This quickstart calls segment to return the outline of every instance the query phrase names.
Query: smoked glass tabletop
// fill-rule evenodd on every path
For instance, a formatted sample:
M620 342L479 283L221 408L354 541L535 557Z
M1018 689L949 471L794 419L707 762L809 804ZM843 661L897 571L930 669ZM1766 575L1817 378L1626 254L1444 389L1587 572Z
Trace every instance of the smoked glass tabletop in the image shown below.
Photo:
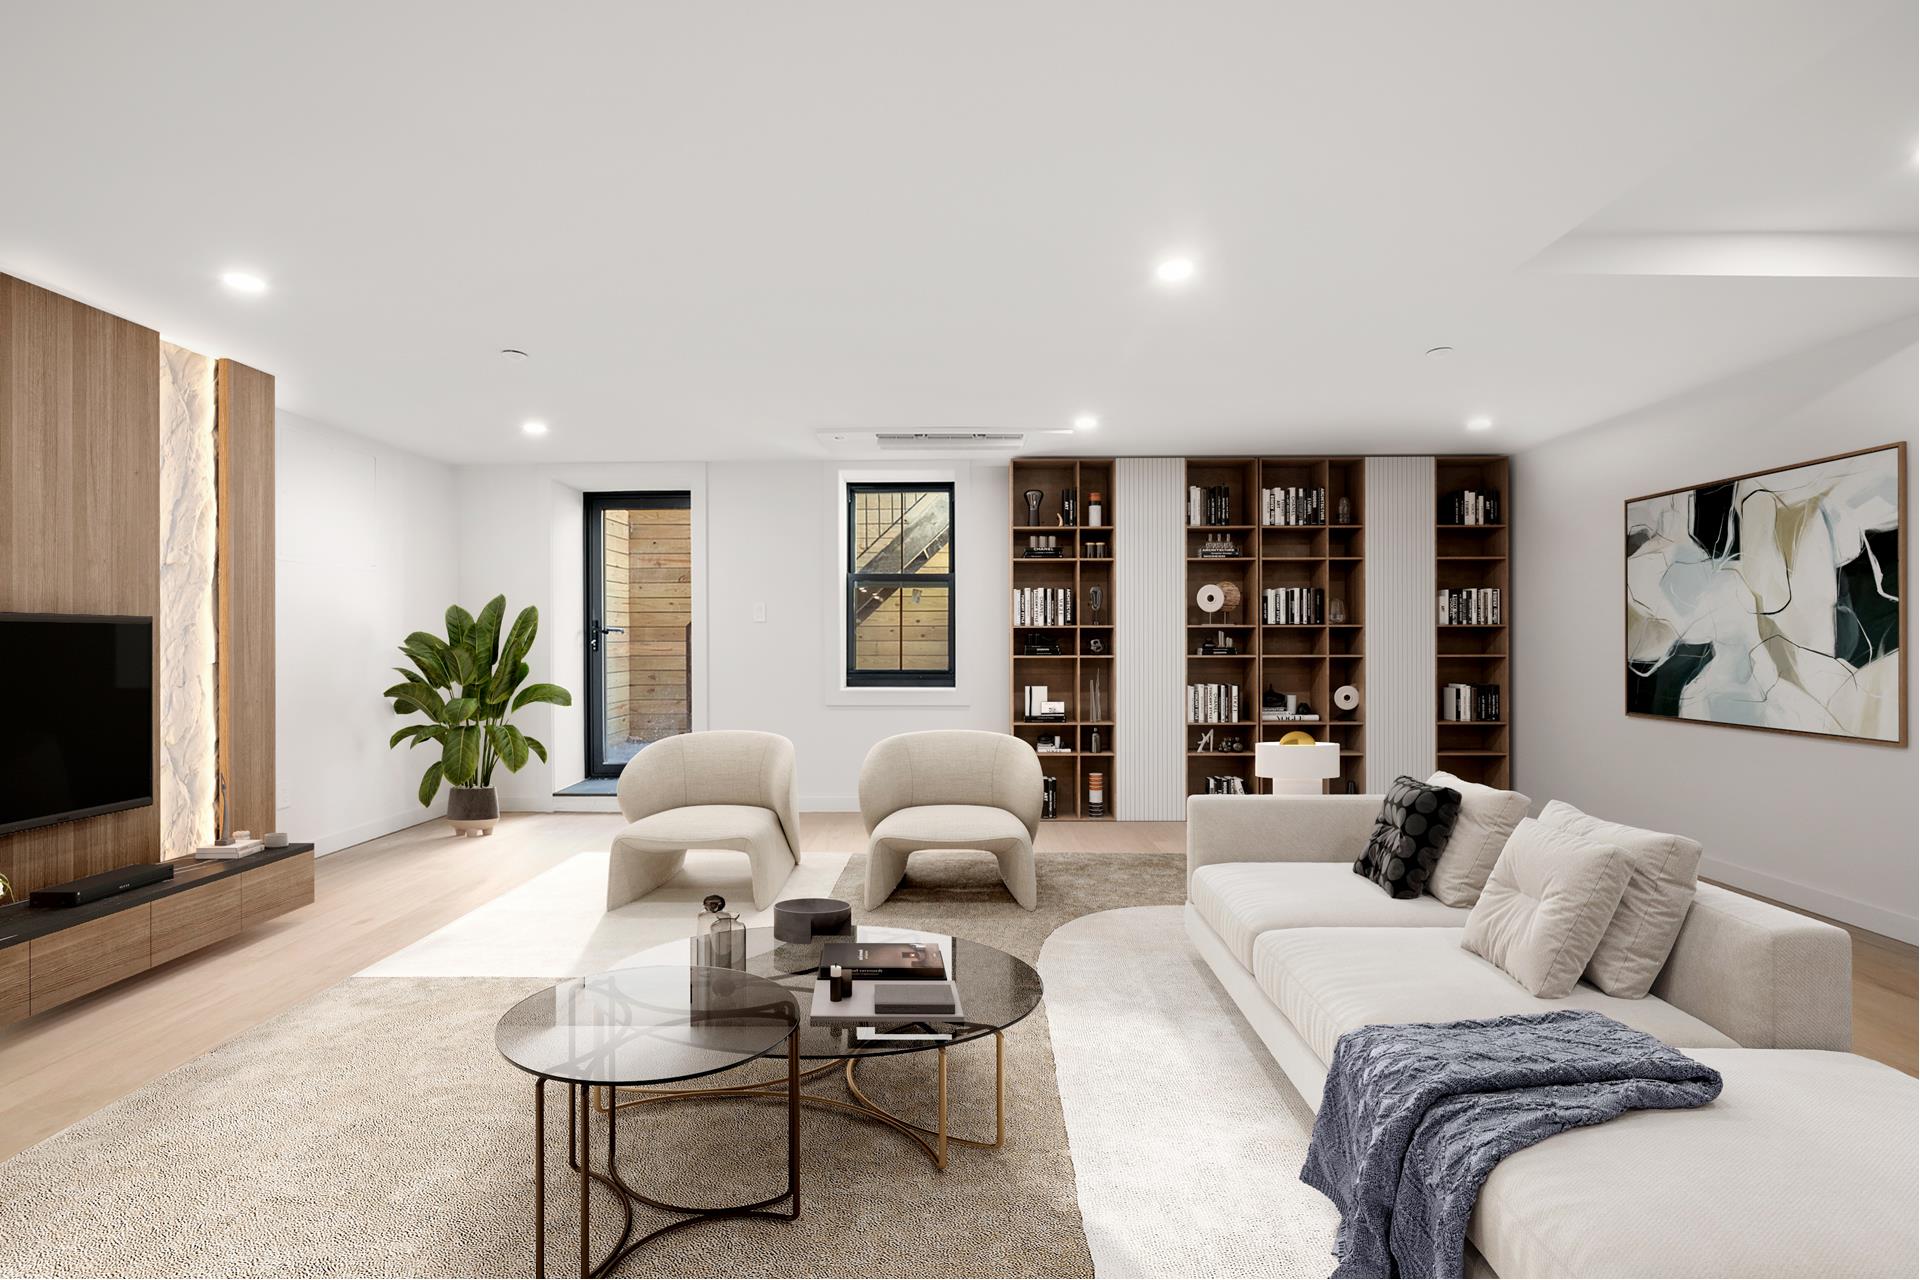
M720 1072L782 1048L801 1014L792 991L768 979L733 970L695 967L684 963L623 969L564 981L520 1001L501 1018L496 1029L496 1047L511 1064L539 1077L587 1085L634 1085L670 1083Z
M989 1036L1022 1020L1037 1008L1044 990L1040 976L1029 964L994 947L946 935L898 928L859 926L850 934L817 938L806 944L777 940L771 927L747 929L745 972L777 983L795 998L802 1025L800 1048L802 1058L822 1059L911 1053ZM874 1024L878 1031L897 1031L921 1026L944 1037L913 1040L864 1040L853 1026L813 1024L808 1016L823 945L835 941L932 943L939 946L958 991L963 1021L917 1023L902 1019ZM634 959L640 964L688 966L691 952L686 939L649 949Z

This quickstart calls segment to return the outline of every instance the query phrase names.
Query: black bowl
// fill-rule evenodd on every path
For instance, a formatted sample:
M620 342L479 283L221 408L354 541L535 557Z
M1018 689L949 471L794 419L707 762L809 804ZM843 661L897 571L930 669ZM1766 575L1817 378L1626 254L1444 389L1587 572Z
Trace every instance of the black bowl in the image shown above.
M846 902L828 898L804 898L777 902L774 907L774 934L776 939L787 942L807 942L817 936L841 935L849 931L852 907Z

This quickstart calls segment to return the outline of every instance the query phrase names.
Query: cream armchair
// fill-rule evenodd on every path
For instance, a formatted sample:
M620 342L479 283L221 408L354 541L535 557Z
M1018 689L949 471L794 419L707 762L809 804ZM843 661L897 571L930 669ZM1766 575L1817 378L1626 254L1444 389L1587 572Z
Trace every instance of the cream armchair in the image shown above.
M609 864L607 906L609 910L652 893L680 870L690 848L739 850L750 859L755 909L770 907L798 862L794 746L783 736L755 731L705 731L668 737L644 748L624 766L617 785L618 803L629 825L613 839Z
M1033 845L1042 806L1042 770L1033 748L1016 737L981 731L925 731L892 736L875 745L865 760L859 782L860 806L869 841L865 904L870 910L885 902L902 878L909 853L924 849L967 849L988 852L997 859L1003 880L1018 903L1031 911L1038 903Z

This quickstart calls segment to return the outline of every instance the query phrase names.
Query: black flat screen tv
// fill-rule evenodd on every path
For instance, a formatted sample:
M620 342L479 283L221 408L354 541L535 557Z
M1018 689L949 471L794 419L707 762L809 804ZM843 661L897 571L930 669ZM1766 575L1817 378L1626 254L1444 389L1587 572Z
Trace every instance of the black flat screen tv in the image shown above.
M9 685L0 727L0 835L154 803L153 643L151 618L0 613L0 671L6 672Z

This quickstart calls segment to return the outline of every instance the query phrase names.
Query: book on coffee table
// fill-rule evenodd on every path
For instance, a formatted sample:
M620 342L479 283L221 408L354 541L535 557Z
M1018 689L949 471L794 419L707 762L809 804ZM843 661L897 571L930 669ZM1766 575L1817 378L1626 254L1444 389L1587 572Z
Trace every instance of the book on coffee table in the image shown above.
M837 1002L831 1000L829 979L818 978L815 987L808 1018L816 1025L869 1025L924 1021L937 1022L965 1021L956 985L950 982L918 980L903 982L855 980L850 998Z
M865 979L894 981L945 981L949 977L941 947L937 944L897 942L855 942L827 942L822 948L818 973L824 979L833 966L839 966L857 982Z

